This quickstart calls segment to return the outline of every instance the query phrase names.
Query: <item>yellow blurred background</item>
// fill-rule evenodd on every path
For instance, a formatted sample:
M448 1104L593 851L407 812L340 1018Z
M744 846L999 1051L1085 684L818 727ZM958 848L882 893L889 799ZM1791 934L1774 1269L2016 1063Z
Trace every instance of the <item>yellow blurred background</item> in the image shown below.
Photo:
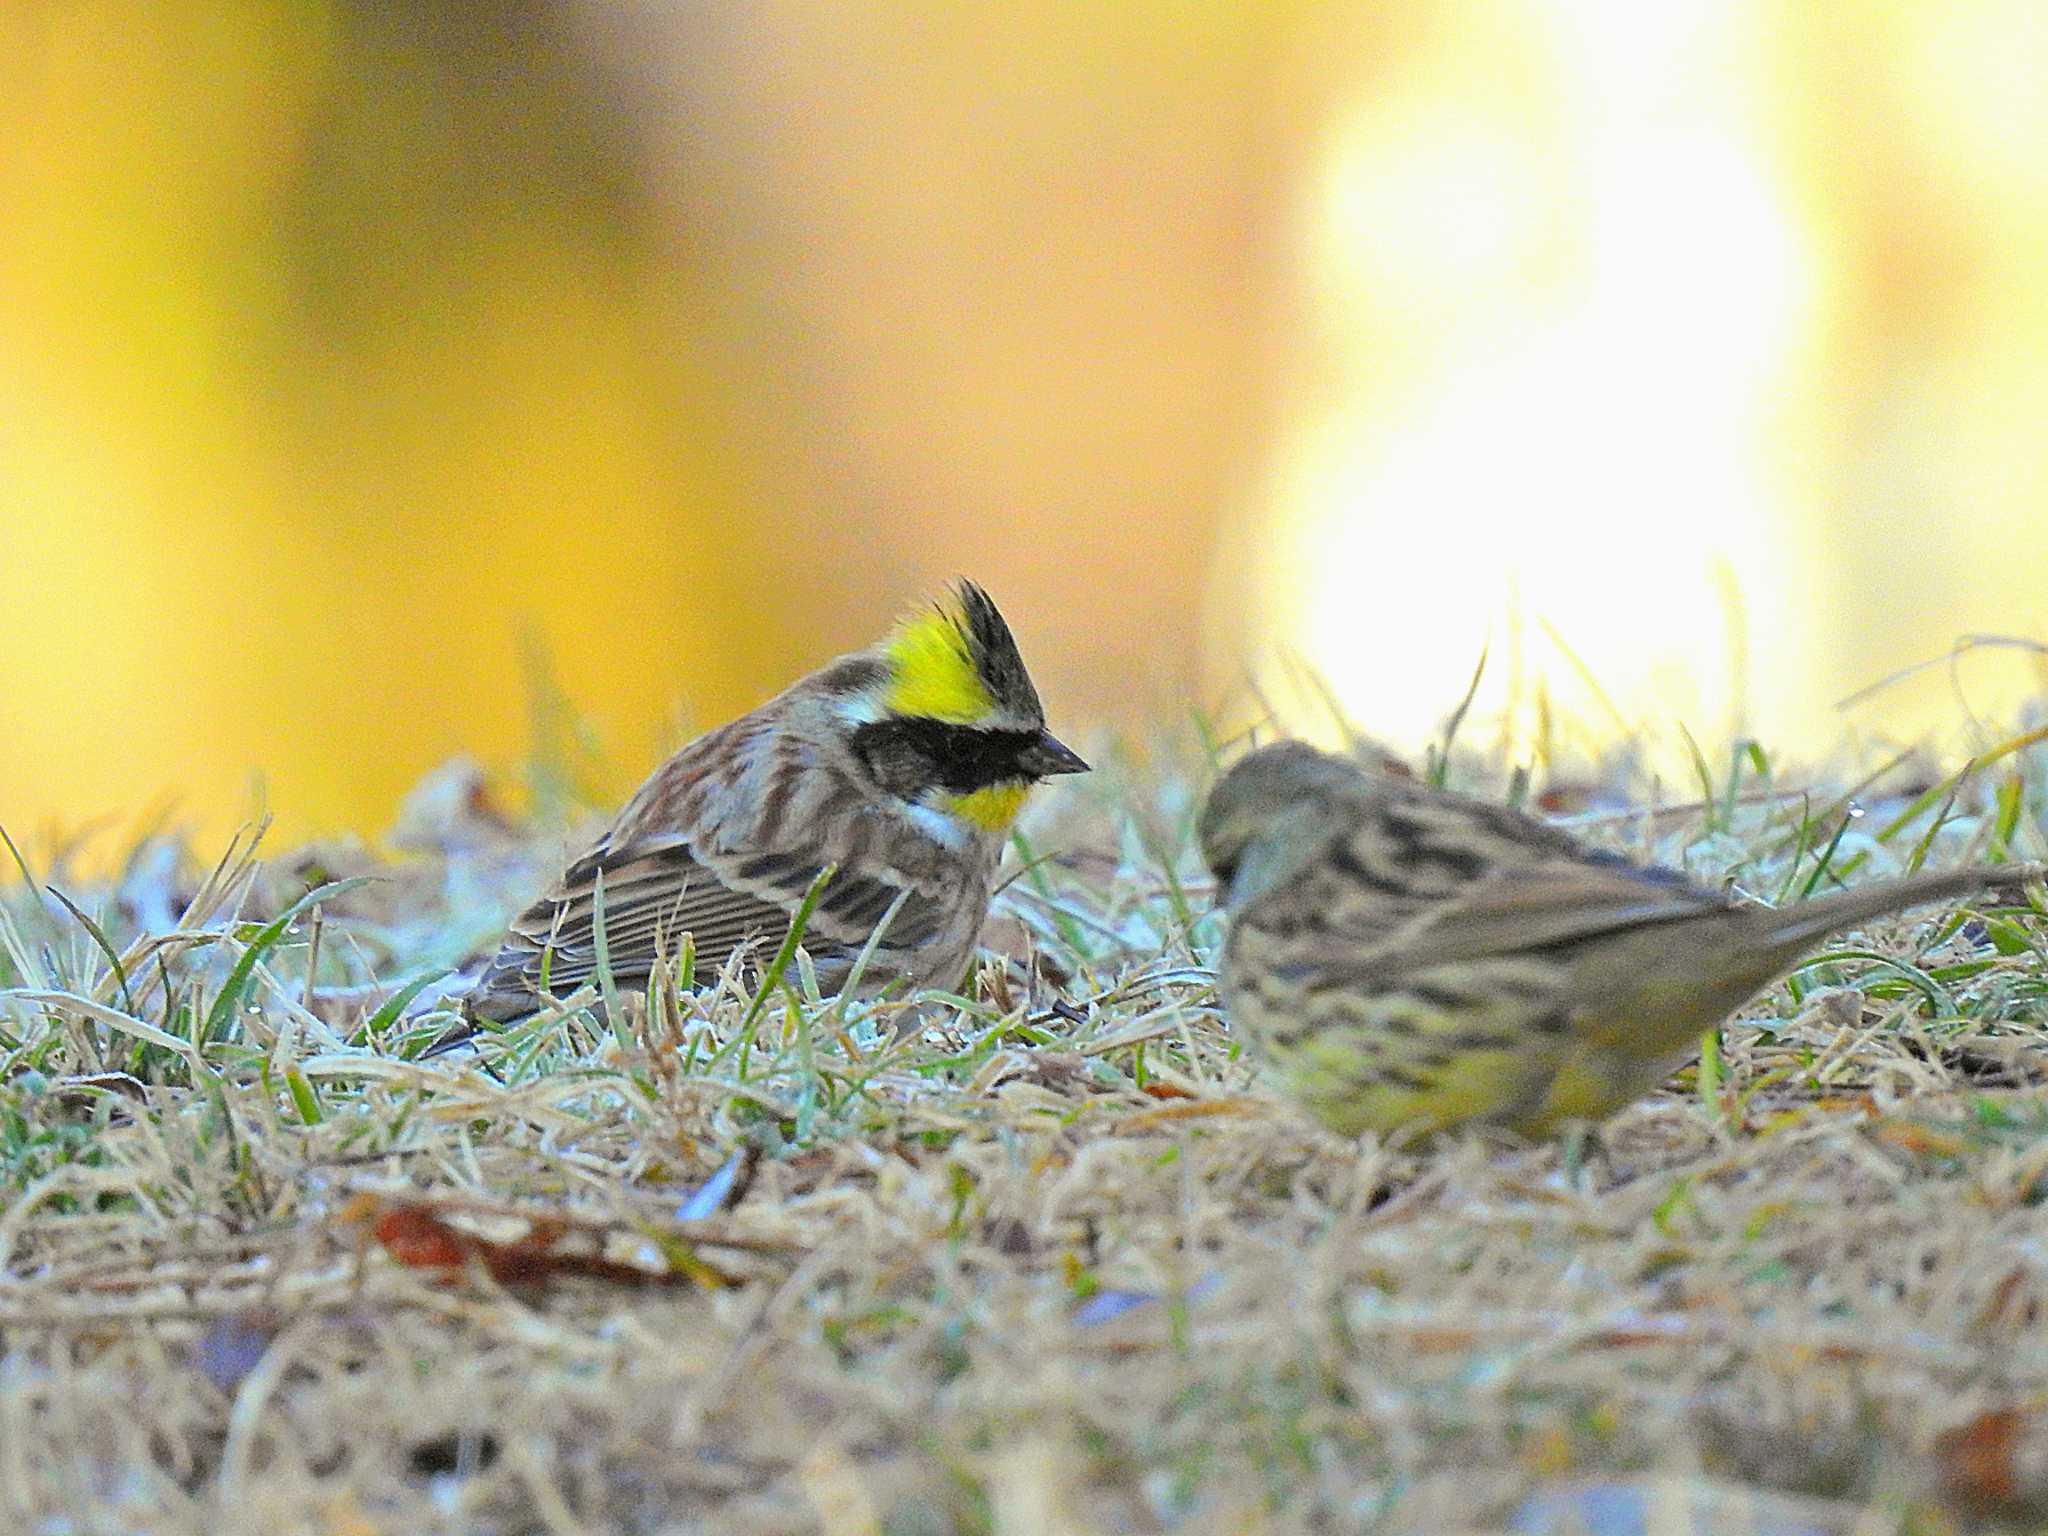
M1985 645L1842 710L1845 694L1975 635L2048 640L2048 13L2020 0L1938 5L1591 0L1054 3L1014 8L765 0L749 5L15 0L0 9L0 825L35 836L172 812L210 830L264 801L289 835L385 826L407 785L457 750L509 771L531 740L536 656L604 741L600 794L621 794L668 746L881 630L902 605L961 572L997 593L1065 733L1213 701L1276 654L1307 661L1370 730L1413 746L1451 709L1487 647L1479 716L1524 755L1547 717L1599 733L1744 732L1813 755L1853 734L1959 745L2045 691L2038 650Z

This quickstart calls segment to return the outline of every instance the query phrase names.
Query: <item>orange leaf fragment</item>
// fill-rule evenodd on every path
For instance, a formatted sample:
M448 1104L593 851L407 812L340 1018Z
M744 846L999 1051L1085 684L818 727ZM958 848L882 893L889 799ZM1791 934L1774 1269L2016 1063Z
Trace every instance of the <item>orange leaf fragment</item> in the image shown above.
M460 1269L481 1245L481 1240L456 1231L427 1209L418 1206L391 1204L379 1209L370 1224L371 1235L400 1263L417 1268Z
M1970 1149L1969 1142L1962 1136L1914 1121L1893 1117L1886 1117L1872 1122L1869 1133L1881 1143L1916 1156L1963 1157Z
M1182 1120L1247 1114L1252 1112L1252 1102L1240 1099L1209 1099L1165 1104L1158 1107L1135 1112L1116 1123L1119 1132L1132 1132Z
M513 1240L496 1240L459 1228L425 1203L366 1195L350 1202L342 1217L366 1227L371 1237L395 1259L406 1267L440 1271L444 1279L453 1280L473 1262L503 1286L533 1286L569 1274L625 1284L650 1285L685 1283L720 1286L738 1282L680 1246L664 1252L670 1267L659 1271L609 1259L591 1245L602 1246L602 1234L583 1231L584 1248L565 1249L562 1245L575 1229L557 1216L529 1216L526 1232Z
M1988 1410L1936 1437L1933 1450L1945 1494L1964 1511L1976 1516L1990 1516L2021 1501L2023 1489L2015 1457L2031 1415L2010 1406Z

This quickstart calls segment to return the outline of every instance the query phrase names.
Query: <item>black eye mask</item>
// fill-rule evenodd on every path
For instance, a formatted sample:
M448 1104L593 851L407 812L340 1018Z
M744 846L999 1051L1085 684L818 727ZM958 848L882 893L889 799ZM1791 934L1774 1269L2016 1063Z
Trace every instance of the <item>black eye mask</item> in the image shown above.
M1037 776L1022 765L1022 756L1043 741L1042 733L1036 731L983 729L920 717L902 717L861 725L854 733L851 744L879 785L905 797L936 786L954 794L965 794L1000 783L1032 780Z

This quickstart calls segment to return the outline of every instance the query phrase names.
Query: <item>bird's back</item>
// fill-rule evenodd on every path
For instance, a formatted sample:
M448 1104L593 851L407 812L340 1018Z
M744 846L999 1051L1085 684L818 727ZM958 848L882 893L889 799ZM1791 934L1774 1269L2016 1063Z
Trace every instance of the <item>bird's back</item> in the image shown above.
M1227 949L1226 982L1233 1012L1296 1093L1332 1125L1351 1130L1480 1118L1526 1124L1572 1070L1589 1025L1576 986L1619 936L1730 908L1728 899L1677 874L1586 849L1567 835L1509 808L1374 775L1344 797L1327 842L1296 878L1271 889L1236 913ZM1661 1062L1669 1044L1644 1041L1644 1053Z

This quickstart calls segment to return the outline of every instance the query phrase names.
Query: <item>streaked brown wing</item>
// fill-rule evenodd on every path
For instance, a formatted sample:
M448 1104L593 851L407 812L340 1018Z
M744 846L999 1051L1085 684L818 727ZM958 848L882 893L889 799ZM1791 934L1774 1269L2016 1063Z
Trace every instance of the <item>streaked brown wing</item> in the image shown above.
M545 963L547 990L561 997L597 976L596 895L602 881L606 954L615 981L637 983L649 977L658 957L679 954L685 934L691 935L698 977L714 977L740 947L751 942L779 943L822 865L791 854L739 854L708 861L679 837L667 836L620 847L602 847L569 867L556 888L513 922L509 937L477 985L478 1010L493 1014L521 1004L520 992L537 992ZM849 958L865 944L893 902L903 899L884 936L892 947L919 943L938 932L945 908L936 895L841 871L830 879L806 926L804 944L815 958Z
M541 952L548 951L548 990L562 996L596 975L597 890L602 881L606 947L615 978L639 980L649 975L658 954L678 954L685 931L693 937L699 974L715 975L736 948L751 939L778 936L787 928L790 912L761 896L727 887L697 861L686 845L677 840L661 847L597 851L569 867L554 890L516 919L494 969L513 958L532 985L539 982Z
M1366 956L1368 965L1392 970L1524 953L1591 939L1641 925L1666 922L1727 909L1733 904L1720 893L1699 887L1670 871L1621 863L1549 860L1529 866L1496 870L1452 900L1431 906Z
M1503 871L1556 861L1559 847L1548 829L1510 810L1441 794L1422 795L1403 785L1376 785L1355 798L1343 826L1292 890L1275 889L1253 922L1297 923L1321 933L1332 948L1351 954L1370 953L1399 939L1427 917L1457 903Z
M940 933L948 908L940 893L857 874L843 868L836 870L823 891L806 928L807 941L814 935L854 949L864 945L890 906L902 897L902 905L890 921L885 938L892 948L924 943ZM771 887L776 901L792 915L824 866L815 859L786 853L730 856L714 864L731 883L750 889Z

